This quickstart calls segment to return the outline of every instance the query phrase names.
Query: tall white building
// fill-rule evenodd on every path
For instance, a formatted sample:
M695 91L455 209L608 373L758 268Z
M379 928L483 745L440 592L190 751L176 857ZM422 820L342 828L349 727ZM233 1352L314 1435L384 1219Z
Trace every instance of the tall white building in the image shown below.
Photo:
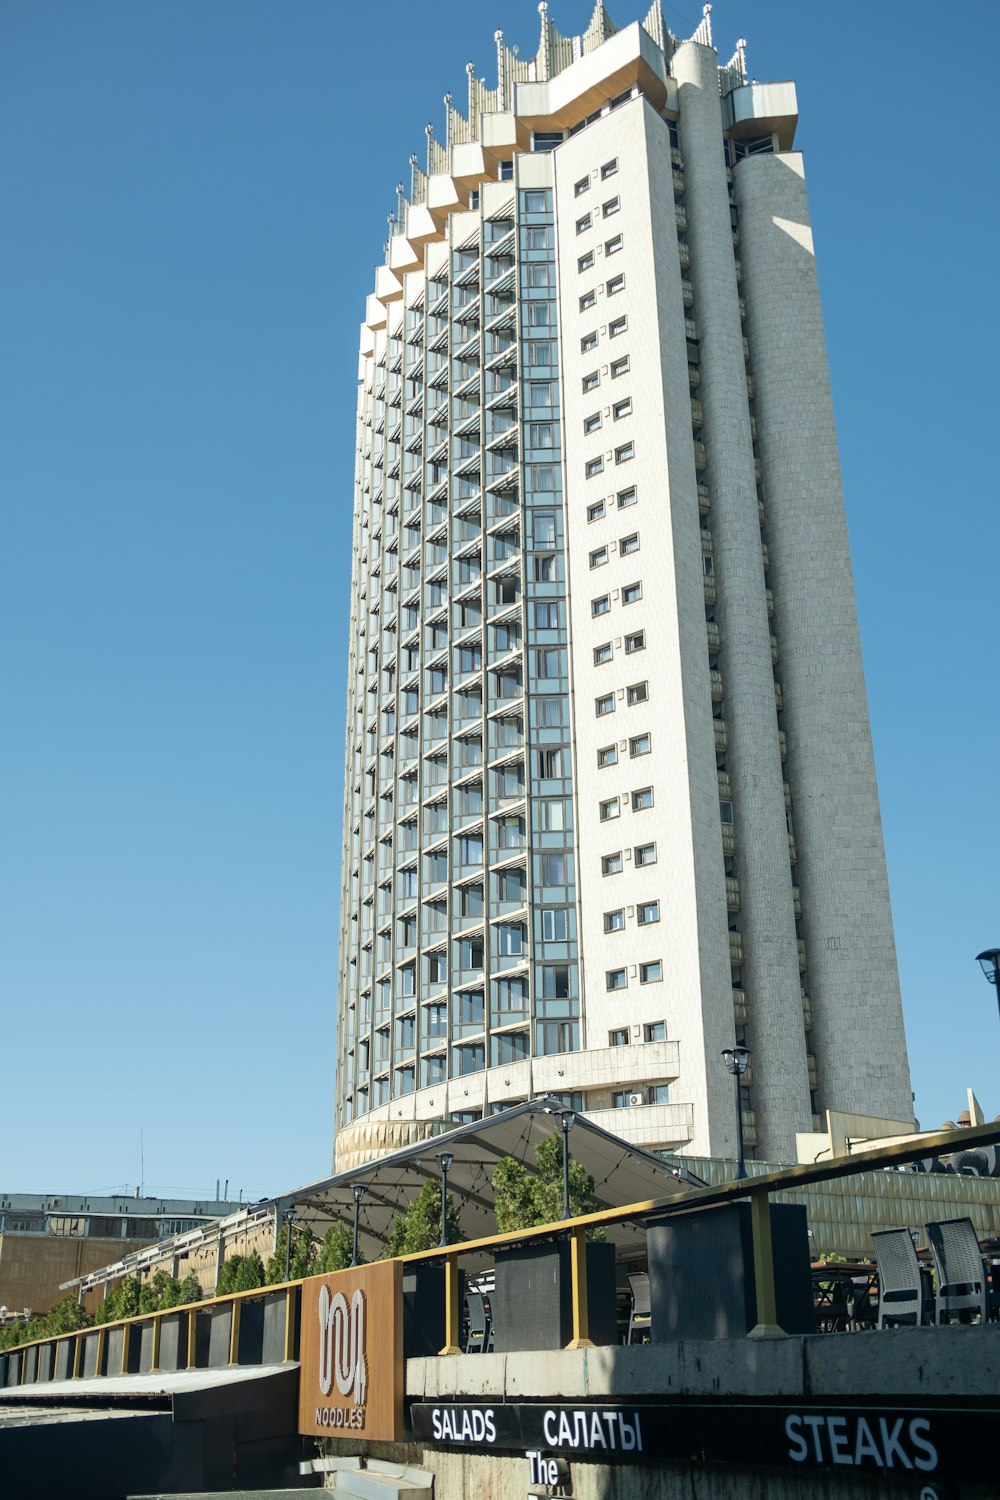
M913 1119L881 828L827 365L793 83L749 83L742 46L720 67L708 14L690 41L671 36L656 2L644 21L619 30L599 3L583 36L564 39L545 14L537 57L517 58L497 32L499 86L489 90L470 67L467 118L447 99L446 142L428 136L426 173L414 162L361 328L336 1103L339 1166L539 1093L553 1093L634 1142L709 1155L736 1151L736 1094L719 1052L739 1040L753 1051L742 1097L746 1141L763 1159L794 1159L794 1137L827 1108Z

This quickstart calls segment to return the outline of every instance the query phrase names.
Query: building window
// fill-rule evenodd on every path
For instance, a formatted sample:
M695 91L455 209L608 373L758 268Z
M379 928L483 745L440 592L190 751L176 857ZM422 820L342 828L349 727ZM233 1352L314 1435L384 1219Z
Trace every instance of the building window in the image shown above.
M648 682L642 682L630 685L627 689L627 702L630 706L643 702L648 701Z
M609 933L625 930L625 917L623 907L613 910L604 913L604 932Z
M614 454L615 464L621 464L634 458L634 441L629 441L628 443L621 445L615 449Z
M605 502L602 498L602 500L595 502L587 507L587 516L588 522L593 522L604 517L605 513Z
M589 566L591 570L607 564L608 560L608 551L607 546L603 546L591 551L589 555Z
M593 618L602 615L610 611L610 596L606 594L592 600L592 604L591 609Z
M634 862L637 867L644 867L654 865L657 861L656 846L655 842L634 847Z
M609 338L614 338L621 335L627 330L628 324L627 315L621 315L608 324L608 334Z
M605 241L605 253L606 257L617 253L623 249L623 236L619 234Z
M666 1084L657 1084L649 1086L648 1093L648 1099L650 1104L669 1104L669 1086Z
M632 397L628 397L615 404L612 409L614 420L619 420L631 414L633 409Z
M641 582L637 581L622 588L621 595L621 601L623 605L630 605L641 600L642 596L642 586Z
M576 220L576 233L580 234L591 228L592 220L589 213Z
M658 960L639 964L639 978L641 984L657 983L662 981L662 962Z
M595 259L595 252L592 250L578 258L578 271L583 272L594 267Z
M574 196L579 197L589 190L590 184L590 179L589 175L575 182L574 189Z
M645 632L641 630L625 636L624 641L626 654L633 654L645 649Z
M650 753L651 749L651 736L648 732L629 739L629 752L631 758L636 758Z
M610 373L612 378L617 378L629 371L630 367L630 357L626 355L612 362L610 366Z
M579 298L579 307L580 311L584 311L596 305L596 291L590 290Z
M584 376L582 380L582 389L585 394L597 388L600 383L600 372L595 370Z
M485 1063L485 1053L483 1044L472 1044L455 1046L452 1051L453 1065L453 1076L463 1076L483 1070Z
M640 550L640 542L638 533L634 533L621 538L619 544L619 553L623 556L630 555L636 553Z
M613 797L605 800L599 803L599 816L601 822L615 819L620 816L620 803L618 797Z
M617 492L616 503L619 509L627 508L637 503L637 492L636 487L632 486Z
M621 873L623 866L623 860L621 850L616 852L603 856L601 860L601 870L602 876L608 876Z
M629 1032L627 1028L619 1028L609 1032L609 1046L614 1047L625 1046L629 1044Z
M602 214L605 219L616 214L620 211L620 198L617 196L602 203Z
M646 1023L643 1028L643 1036L646 1043L664 1042L666 1039L665 1021L656 1021L658 1022ZM649 967L647 964L641 967Z
M733 805L730 800L720 801L720 818L722 823L726 825L733 825Z
M559 604L552 602L534 602L534 619L536 629L557 629L559 625Z
M611 661L613 656L613 649L611 643L609 642L594 648L593 653L593 660L595 665L600 665Z
M605 180L618 173L618 158L613 158L601 167L601 180Z
M658 922L660 918L659 902L654 900L638 904L636 910L637 925L650 925Z
M609 279L606 283L606 293L609 297L617 294L625 289L625 277L624 273L620 273L614 277Z
M600 429L602 425L602 419L600 411L585 417L583 425L584 434L588 435Z
M598 343L598 335L596 331L589 333L581 338L581 352L584 353L591 351L597 347Z
M606 694L595 699L595 713L597 717L609 715L615 712L615 700L613 694Z
M606 990L610 991L623 990L627 988L627 972L625 968L619 968L606 971Z
M631 803L633 811L638 811L647 810L653 806L653 790L651 786L634 790L631 795Z
M597 759L598 767L601 768L617 764L618 758L618 748L616 743L599 749L597 753Z
M617 1091L613 1093L612 1104L612 1108L619 1109L629 1108L632 1103L632 1095L627 1091Z
M512 158L499 161L499 180L504 181L512 181L514 176L514 166Z
M568 939L568 914L566 909L545 909L542 913L542 941L554 941L563 942Z
M594 477L603 472L604 462L603 456L598 456L586 462L585 469L585 477L589 478Z

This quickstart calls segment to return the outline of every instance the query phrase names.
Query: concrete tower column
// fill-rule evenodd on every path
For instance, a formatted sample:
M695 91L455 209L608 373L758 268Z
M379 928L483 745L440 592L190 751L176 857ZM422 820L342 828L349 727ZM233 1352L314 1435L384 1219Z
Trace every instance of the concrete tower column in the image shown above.
M773 586L796 841L820 1096L842 1109L910 1121L912 1105L886 869L824 336L801 154L748 156L735 169L757 419L765 478L768 538Z
M766 1159L794 1159L794 1132L812 1128L790 868L752 444L715 52L691 41L677 49L672 67L679 86L681 151L684 157L689 244L702 377L698 393L703 403L714 548L725 709L729 738L728 765L734 792L734 816L750 1017L747 1040L753 1051L753 1096L758 1122L758 1153Z

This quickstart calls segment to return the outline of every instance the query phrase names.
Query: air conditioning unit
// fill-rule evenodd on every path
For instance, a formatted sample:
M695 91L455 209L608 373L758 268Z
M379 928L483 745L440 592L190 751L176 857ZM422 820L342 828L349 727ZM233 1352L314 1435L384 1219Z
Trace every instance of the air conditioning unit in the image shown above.
M645 1095L640 1092L629 1094L629 1106L639 1106L645 1104Z

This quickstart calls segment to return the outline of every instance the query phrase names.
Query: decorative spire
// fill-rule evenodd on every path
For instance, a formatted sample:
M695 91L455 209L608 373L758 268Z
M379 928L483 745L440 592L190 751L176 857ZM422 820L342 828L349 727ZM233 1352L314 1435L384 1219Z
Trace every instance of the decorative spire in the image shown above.
M706 3L703 7L703 19L690 39L693 42L710 47L714 46L712 35L711 18L712 4Z

